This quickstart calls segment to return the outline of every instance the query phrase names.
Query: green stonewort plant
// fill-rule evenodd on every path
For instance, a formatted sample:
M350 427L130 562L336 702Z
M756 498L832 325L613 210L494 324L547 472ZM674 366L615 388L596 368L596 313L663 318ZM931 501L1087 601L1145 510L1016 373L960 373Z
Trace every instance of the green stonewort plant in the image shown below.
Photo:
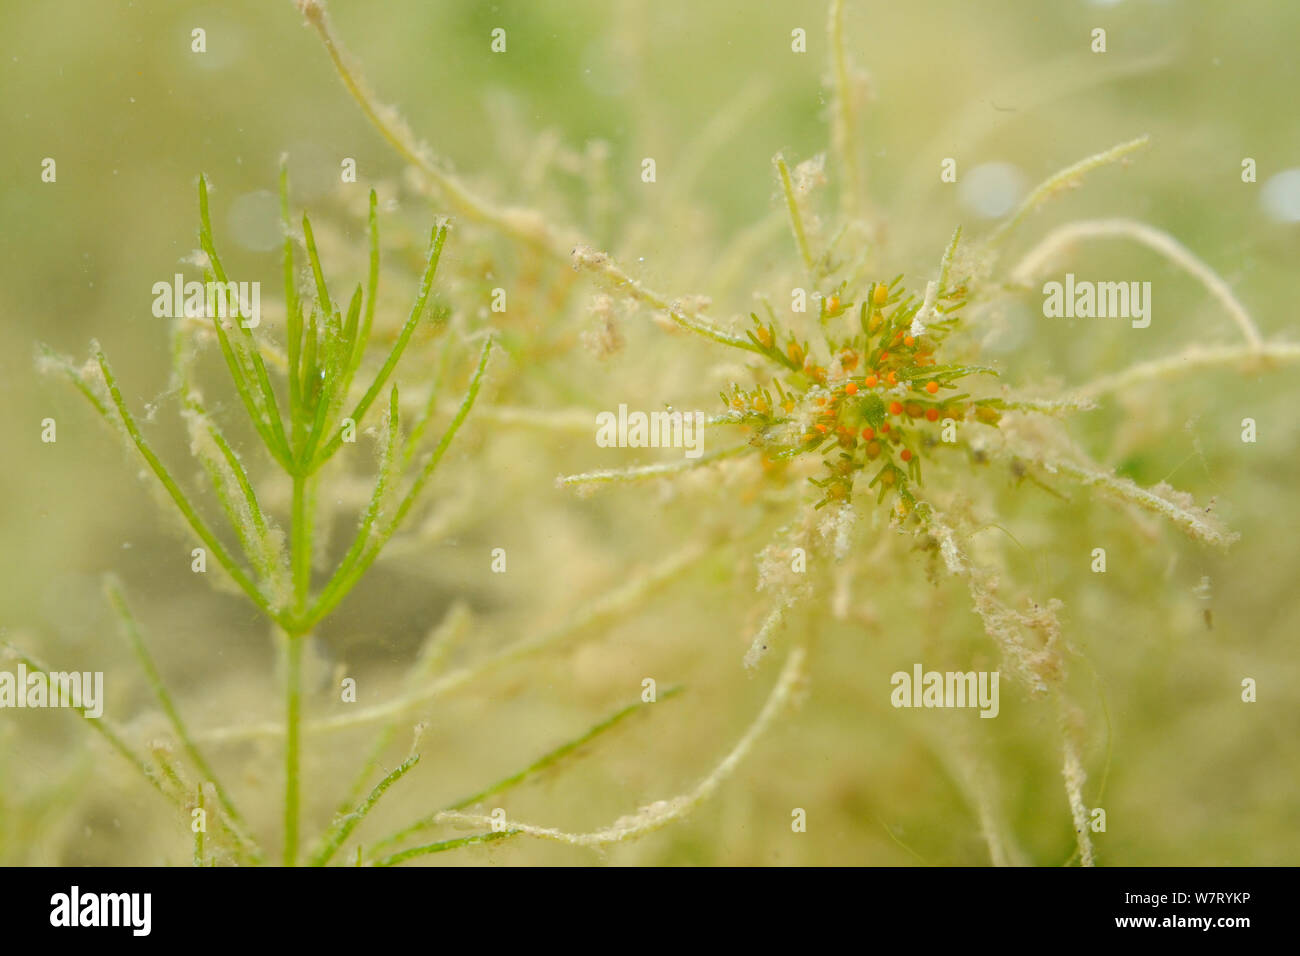
M46 348L38 361L48 371L65 376L140 457L202 547L194 550L195 569L203 570L209 552L237 590L272 624L283 662L284 718L268 735L284 737L281 865L327 865L335 859L386 792L419 764L423 722L414 724L414 741L406 759L374 782L404 713L514 661L553 647L623 611L699 557L683 555L661 564L583 610L564 625L527 638L438 677L469 626L469 613L458 603L433 630L407 680L407 694L351 717L326 723L331 729L380 722L381 728L330 824L308 849L301 842L304 647L349 595L409 516L474 406L493 350L493 337L486 335L466 391L436 443L423 440L438 415L439 386L429 387L413 425L402 426L396 371L426 313L445 324L446 309L431 302L435 275L450 226L440 219L430 237L416 300L378 369L365 371L380 279L378 200L372 190L368 206L369 268L365 285L357 284L345 312L334 305L309 218L304 215L300 235L290 228L287 168L280 181L287 341L282 349L241 307L213 241L206 179L199 180L202 293L173 320L173 378L191 445L239 548L228 547L148 441L98 343L83 366ZM720 765L684 795L654 803L591 833L569 834L469 812L487 800L542 775L645 708L644 700L669 700L682 690L674 685L618 710L495 783L355 848L348 859L358 865L395 865L412 859L529 834L593 848L624 841L682 817L714 791L792 695L795 681L780 682L768 706ZM153 788L192 819L194 865L267 863L268 853L185 722L149 651L117 577L107 576L104 591L189 767L176 760L170 743L155 739L142 757L124 730L109 718L82 716ZM330 471L387 388L386 412L379 422L378 472L347 552L323 580L314 573L319 490L342 480ZM268 456L292 484L286 533L265 504L251 469L210 410L196 382L195 366L203 347L216 342L244 412ZM298 287L293 258L299 241L306 248L313 284L304 295ZM447 826L475 832L412 845L412 837ZM50 673L50 666L9 645L5 648L32 672ZM217 826L212 837L205 822L210 813ZM272 372L285 379L277 391Z
M1065 501L1059 486L1070 482L1130 508L1163 517L1201 543L1226 548L1234 539L1208 507L1162 483L1148 489L1092 460L1071 437L1061 419L1094 408L1098 396L1205 367L1263 369L1300 357L1294 344L1265 340L1225 282L1172 236L1133 219L1074 222L1047 235L1010 269L1000 263L1006 243L1040 207L1096 169L1125 161L1149 142L1145 136L1089 156L1048 178L986 236L968 242L957 228L934 277L911 290L882 268L883 230L867 199L860 130L861 75L848 53L841 0L830 2L827 42L831 60L830 145L842 187L831 227L813 209L813 191L825 181L823 156L791 168L780 154L774 160L777 186L798 257L796 265L755 293L767 314L731 328L706 317L709 298L666 296L538 210L496 204L446 169L392 108L379 104L337 39L320 0L297 0L348 90L382 136L418 174L418 186L438 206L513 241L532 258L590 274L608 293L592 309L604 319L597 350L618 350L610 297L647 309L665 329L685 331L744 358L747 378L734 377L721 396L725 408L707 422L713 434L740 428L746 440L695 459L565 475L558 485L584 491L624 482L685 479L687 474L717 472L716 489L734 488L737 473L756 483L740 500L796 509L802 516L787 522L758 555L759 589L769 600L744 662L752 668L769 650L798 605L809 617L790 626L792 649L757 727L765 726L801 680L817 627L819 587L835 618L845 620L855 587L872 586L871 566L905 543L926 557L932 577L939 567L966 583L973 609L1010 671L1030 693L1054 701L1060 729L1060 765L1078 862L1095 863L1085 762L1083 710L1071 700L1066 674L1071 648L1064 636L1057 600L1007 599L1005 575L976 537L997 524L978 486L993 464ZM1246 340L1242 347L1192 348L1071 390L1037 394L996 385L993 368L981 363L975 328L998 302L1022 293L1080 238L1120 238L1140 242L1201 283L1224 306ZM993 863L1023 859L968 755L951 756L976 811ZM889 535L864 537L861 527L871 497L887 507ZM512 830L569 842L586 843L586 837L512 820ZM574 430L571 418L534 413L513 418L543 429ZM680 805L669 802L645 810L623 828L677 816ZM787 294L786 275L797 281L790 318L780 319L769 301ZM882 530L878 517L867 515L872 529ZM746 471L738 459L759 463Z
M191 452L201 463L239 548L228 548L151 446L127 402L106 356L97 343L83 368L46 349L43 364L65 375L109 424L118 428L142 458L203 548L195 550L195 561L206 561L205 548L248 600L274 625L285 662L283 865L300 863L300 768L303 646L312 633L351 592L415 505L474 404L493 348L488 337L460 407L433 448L422 448L422 439L436 416L431 402L408 430L401 422L398 386L389 382L427 308L449 226L441 221L432 230L417 298L392 347L364 386L354 386L367 355L380 278L377 196L371 191L369 213L369 269L364 288L358 283L344 311L332 299L308 216L302 218L302 233L314 281L313 297L300 296L294 264L294 237L290 228L287 168L281 174L287 343L283 351L253 329L259 323L241 311L233 294L219 309L217 298L231 283L212 237L207 180L199 179L200 237L206 301L180 313L174 324L173 370L191 440ZM324 582L312 581L316 500L322 473L344 445L355 441L356 431L376 403L385 397L379 469L370 498L348 551ZM194 363L203 343L215 339L243 408L272 461L289 477L292 487L287 535L264 506L247 466L208 407L194 377ZM152 662L118 581L107 581L107 594L187 757L215 795L223 850L238 862L262 862L265 857L242 814L189 733ZM179 771L160 753L154 768L106 724L91 721L166 797L204 810L203 788L183 786ZM328 863L382 794L419 761L414 750L410 758L382 779L362 802L340 814L309 857L312 864ZM207 862L218 847L203 844L204 829L196 829L195 863ZM279 393L274 387L268 361L286 380ZM375 768L373 758L362 768L358 783L362 787ZM45 671L43 665L25 657L28 666Z
M827 477L808 479L825 493L815 508L850 502L856 474L866 468L874 472L866 487L877 490L878 503L893 490L901 514L916 503L908 484L921 481L922 446L935 438L919 428L921 419L933 424L943 419L945 429L965 417L969 406L974 420L996 425L998 398L974 400L956 384L968 376L993 369L936 363L935 352L956 323L963 289L944 289L945 275L932 301L922 301L882 282L871 287L860 305L842 302L838 291L819 299L822 326L855 312L858 335L824 341L832 357L829 368L817 365L807 345L790 335L783 349L774 316L766 326L752 313L756 329L747 333L754 348L787 375L788 392L777 377L772 383L775 395L762 386L747 392L738 385L722 397L733 421L753 429L755 443L773 463L802 453L835 454L835 460L826 460Z
M1089 652L1124 635L1090 632L1129 579L1077 573L1088 548L1168 557L1166 592L1145 584L1124 593L1129 607L1150 605L1170 612L1177 560L1206 575L1237 537L1197 487L1199 501L1154 473L1127 467L1126 453L1158 444L1177 405L1161 388L1187 376L1262 375L1300 359L1300 345L1266 336L1218 272L1162 228L1132 218L1078 218L1034 232L1035 219L1087 178L1090 197L1165 131L1144 122L1131 132L1080 130L1077 151L1051 155L1037 174L1118 141L1060 170L989 227L963 222L949 207L912 206L934 171L930 156L977 144L989 112L916 121L935 140L915 156L867 123L870 84L858 59L872 53L845 28L846 3L828 0L821 120L796 127L815 113L818 79L798 73L812 58L718 66L738 90L697 127L656 110L680 106L630 51L625 90L560 100L591 115L534 136L530 96L486 88L557 64L521 56L526 31L547 19L509 21L512 53L482 51L468 94L420 72L441 138L434 150L372 89L320 0L294 0L309 55L343 88L314 84L312 107L350 97L363 118L318 149L276 129L284 299L268 303L266 322L236 294L236 260L222 261L212 214L235 206L199 177L199 249L186 259L201 290L183 303L179 275L171 319L171 378L162 397L140 403L96 341L83 364L46 347L37 359L68 382L121 439L170 516L179 517L191 569L237 600L242 624L198 614L194 625L152 642L141 622L177 607L137 592L129 560L104 579L105 598L155 706L132 700L129 680L115 686L111 709L85 721L173 811L167 825L130 819L117 840L165 834L122 851L196 865L567 862L664 831L615 861L1097 863L1122 857L1097 829L1114 745L1136 724L1112 723L1106 688ZM989 346L1006 314L1033 300L1083 242L1132 242L1205 292L1238 341L1215 342L1157 322L1156 332L1193 342L1127 366L1107 366L1115 350L1154 342L1089 331L1061 348L1104 341L1080 385L1051 380L1057 365ZM891 710L888 674L915 661L951 674L1002 670L1003 714ZM632 459L591 435L598 408L701 407L695 454ZM1019 109L1144 69L1145 60L1072 71L1040 66L1011 79ZM289 157L315 156L348 225L290 214ZM611 15L608 36L574 30L555 49L566 70L637 48L638 15ZM544 791L558 769L638 726L670 755L650 758L646 740L565 779L579 798ZM709 183L745 168L758 186L733 192L745 220L712 234ZM64 835L96 819L87 796L35 838L44 859L83 853ZM256 653L220 641L251 621L270 628L279 669L235 658ZM731 148L770 104L781 125L759 153ZM50 785L0 793L11 821L33 818ZM420 23L477 37L486 21L440 10ZM200 661L191 639L205 617L210 658L183 689L177 660ZM170 451L159 409L175 408L190 457ZM59 661L0 643L0 652L50 674ZM642 716L670 698L689 727ZM481 93L488 120L478 128L457 111ZM366 154L371 128L392 154Z
M1061 713L1065 782L1081 863L1094 864L1084 792L1086 777L1078 746L1078 713L1065 695L1067 653L1054 600L1015 609L998 597L998 576L970 560L962 539L975 528L968 516L953 517L976 469L993 457L1006 457L1019 477L1029 477L1054 494L1048 482L1069 478L1168 518L1205 543L1226 547L1234 538L1210 512L1167 486L1145 490L1085 459L1055 427L1054 416L1095 406L1085 397L1040 398L1008 391L977 396L962 390L971 376L996 374L993 369L946 358L947 339L962 328L961 308L973 298L993 295L988 271L998 243L1029 211L1089 170L1121 158L1146 143L1142 138L1086 159L1048 179L970 258L959 259L959 228L922 296L903 292L898 278L855 285L832 279L846 265L804 254L805 265L829 286L816 291L818 339L812 344L778 328L774 312L766 324L754 313L745 337L705 326L699 316L681 324L713 341L756 354L778 372L770 387L735 385L721 396L728 411L712 420L714 425L739 425L751 434L747 450L759 453L770 473L796 458L822 457L823 477L806 477L821 493L811 510L832 506L833 516L820 530L832 542L830 561L846 564L856 515L855 493L874 492L877 504L889 497L893 530L920 538L920 549L938 554L949 572L967 579L974 608L1002 652L1004 664L1035 693L1055 696ZM744 660L751 668L770 650L776 629L793 606L812 599L795 566L812 546L805 520L787 540L767 548L760 562L760 588L775 592L774 603ZM808 232L783 159L775 161L789 209L797 247L806 250ZM566 476L561 483L576 486L647 477L646 469ZM933 494L922 489L921 461L947 454L946 466L932 475ZM1254 348L1265 347L1247 318L1242 327ZM610 264L597 255L594 267L609 272ZM958 428L977 429L959 440Z

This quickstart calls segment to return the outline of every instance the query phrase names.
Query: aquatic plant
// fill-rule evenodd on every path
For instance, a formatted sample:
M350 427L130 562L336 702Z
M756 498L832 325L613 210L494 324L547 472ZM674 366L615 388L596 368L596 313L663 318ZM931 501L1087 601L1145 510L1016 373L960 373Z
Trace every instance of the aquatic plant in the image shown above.
M1061 496L1069 484L1167 519L1201 543L1226 546L1232 538L1208 508L1162 484L1146 489L1087 456L1062 420L1104 397L1196 370L1265 368L1300 357L1295 345L1266 340L1223 280L1167 233L1133 220L1077 221L1053 231L1010 269L1001 263L1008 241L1039 207L1090 172L1133 155L1145 139L1100 152L1050 178L988 237L954 234L933 277L909 282L896 275L869 199L861 131L862 77L848 52L838 0L829 9L831 170L839 188L831 213L816 206L825 177L822 156L795 165L773 159L776 202L751 232L736 237L714 271L716 295L748 279L747 256L783 219L794 241L786 267L754 281L759 307L739 323L710 318L708 299L657 292L648 276L602 249L609 216L600 149L562 157L589 190L589 218L576 228L550 210L488 200L421 143L396 111L379 103L340 44L319 0L296 0L353 98L414 174L410 183L456 223L456 242L488 251L487 236L504 237L538 309L523 323L492 319L444 337L400 397L393 381L427 311L441 327L450 310L437 302L432 283L449 225L434 228L415 306L377 369L365 353L376 309L379 252L376 196L369 201L370 271L348 302L332 298L310 223L292 228L284 180L285 342L238 321L176 319L175 385L192 443L231 532L219 532L150 444L98 345L85 366L49 353L43 363L67 376L109 423L122 432L198 542L242 596L272 624L284 657L285 719L190 732L151 658L119 582L107 583L109 598L183 753L150 744L148 757L114 720L88 722L179 809L214 816L217 834L195 831L194 861L265 861L264 824L240 813L202 748L213 740L284 739L283 862L327 863L344 857L385 865L524 835L588 848L615 845L682 819L713 794L804 688L816 642L878 593L901 603L946 574L962 582L983 629L1022 688L1055 704L1060 729L1059 760L1078 860L1095 861L1087 817L1101 797L1085 771L1084 717L1066 682L1073 655L1054 600L1032 599L983 532L1002 528L995 488L1009 478ZM554 358L567 381L578 342L605 356L622 348L621 324L632 313L647 315L667 332L683 362L728 376L708 433L737 439L700 459L566 474L558 484L582 492L638 481L704 494L699 534L552 626L452 668L449 646L464 641L470 616L459 603L435 628L399 692L380 704L313 721L304 711L301 654L310 635L330 619L407 522L470 411L482 433L523 428L549 434L590 433L592 415L582 409L477 401L490 351L517 361L493 363L501 397L524 395L542 358ZM535 778L644 707L631 704L476 794L373 838L362 827L421 759L421 736L394 770L381 770L381 759L408 714L503 667L633 617L666 582L690 577L703 589L713 585L696 571L712 557L747 551L755 556L759 597L746 605L749 668L786 643L790 649L761 709L733 746L695 785L591 829L565 829L489 808L487 799ZM976 333L998 299L1023 293L1078 239L1140 241L1198 280L1223 304L1245 339L1244 346L1196 346L1071 389L1017 390L1001 385ZM383 726L333 820L309 851L300 846L303 739L369 724ZM316 565L348 443L377 418L379 466L345 555L326 575ZM957 738L937 746L971 804L993 863L1023 859L989 789L997 776ZM274 474L261 482L198 387L195 358L215 344ZM429 366L449 371L494 322L458 404L422 382ZM200 264L211 284L229 281L216 253L201 180ZM596 327L578 332L569 300L586 278L601 288L590 304ZM312 279L301 291L294 273L294 246L306 248ZM809 310L772 308L795 284ZM416 835L448 827L469 833L411 845ZM435 446L423 437L443 415L451 421ZM412 427L401 422L414 394L419 411Z
M555 645L632 604L699 556L683 555L663 563L581 612L565 626L530 637L434 679L447 666L450 644L463 640L469 615L459 603L431 633L409 677L406 695L329 723L335 728L381 722L381 728L333 820L306 853L300 842L301 762L304 723L303 664L305 644L347 598L412 512L476 402L493 348L493 336L486 335L465 394L436 444L424 439L438 415L439 384L429 387L413 425L403 426L395 372L426 312L441 324L447 313L431 304L435 275L451 227L441 219L432 230L416 300L379 367L365 374L380 278L377 196L372 190L369 205L369 269L364 287L358 282L345 312L334 305L308 216L303 216L301 236L315 285L303 295L293 266L297 236L290 224L287 169L281 173L287 344L282 348L237 307L217 309L216 297L230 282L212 235L206 179L199 178L200 239L205 280L173 323L173 380L190 436L190 453L200 462L239 548L228 547L145 436L99 343L83 366L46 348L39 359L44 369L65 376L139 456L201 547L194 550L194 570L205 570L209 552L232 586L271 623L283 660L285 719L269 733L284 737L283 865L325 865L334 860L387 791L418 765L423 724L417 723L409 756L373 783L404 713L517 660ZM356 864L395 865L415 858L497 841L525 833L587 846L616 843L664 826L710 795L779 712L796 685L793 671L777 685L765 710L719 766L687 794L654 803L589 834L565 834L470 811L488 799L535 778L642 709L644 702L671 699L681 688L667 687L613 713L495 784L355 848ZM161 794L192 817L195 864L267 862L266 851L182 716L152 657L117 576L105 578L105 593L180 747L184 763L161 740L151 743L149 757L142 756L114 719L81 713L87 722ZM340 482L338 452L352 443L387 387L386 412L379 422L378 473L348 549L328 575L316 575L321 488ZM286 531L264 503L267 482L258 481L203 397L193 372L200 352L216 342L239 400L269 458L292 484ZM423 832L451 826L475 833L408 845ZM50 673L48 665L13 647L7 650L34 673ZM215 816L216 831L209 837L208 816ZM272 370L285 379L277 391Z
M1087 157L1045 180L987 236L969 242L956 230L935 277L912 289L880 272L881 228L871 213L857 132L863 98L861 73L847 52L841 0L831 0L827 35L831 61L831 146L842 189L829 227L808 210L816 187L825 181L822 156L791 169L779 154L772 163L798 260L788 273L804 275L787 319L778 318L765 291L755 292L767 314L750 313L750 327L722 325L705 316L709 296L674 297L652 289L617 262L538 210L495 204L454 175L415 136L395 109L379 103L340 44L319 0L299 0L298 6L321 39L346 88L383 137L420 174L419 183L436 205L514 241L532 255L588 273L613 297L646 309L661 324L742 354L752 377L722 391L723 410L708 421L711 429L739 428L747 440L692 460L564 475L558 484L585 491L610 484L676 479L755 458L762 470L746 472L770 500L791 506L790 488L813 485L781 532L758 556L759 588L769 599L744 663L752 667L769 651L797 604L816 617L816 599L822 587L840 619L853 598L851 582L871 582L863 567L880 560L886 540L862 557L863 494L889 504L889 528L967 585L973 610L1012 673L1032 693L1055 701L1060 725L1061 768L1078 860L1094 863L1082 735L1084 717L1067 692L1069 649L1058 618L1059 600L1005 599L1005 574L972 544L981 529L998 526L979 477L997 462L1018 482L1028 481L1061 498L1056 486L1071 483L1125 506L1158 515L1203 544L1226 548L1235 538L1208 508L1163 483L1147 489L1092 460L1070 436L1061 419L1094 408L1099 395L1208 366L1254 369L1300 358L1292 343L1265 340L1225 282L1174 238L1151 225L1124 219L1069 223L1046 236L1009 269L1002 264L1003 249L1035 211L1093 171L1128 159L1149 141L1144 136ZM981 364L972 310L984 316L999 300L1022 292L1081 237L1138 240L1202 284L1225 308L1245 339L1243 347L1190 347L1187 351L1056 393L1017 391L993 383L994 369ZM972 787L993 862L1008 862L1012 842L977 783ZM790 625L792 649L778 685L801 673L816 626ZM534 427L572 430L569 418L530 416ZM565 838L552 829L511 822L525 832ZM821 541L819 574L803 574ZM608 317L611 299L605 296L593 308ZM606 318L607 348L619 346Z
M351 592L414 507L473 406L489 361L493 340L487 338L460 408L431 449L421 443L436 414L430 404L407 430L401 422L398 386L389 382L426 311L449 225L442 220L432 230L417 298L391 349L363 387L354 385L365 361L375 314L380 275L377 197L370 192L368 276L364 287L358 282L345 310L334 305L308 217L302 218L302 234L315 283L312 297L300 296L294 264L295 241L289 218L288 169L281 173L287 344L283 350L253 328L259 323L238 308L217 309L215 296L230 280L215 247L206 179L199 177L200 238L206 300L178 313L174 323L173 370L194 454L210 479L211 490L238 541L238 552L227 546L153 448L128 405L104 350L93 343L91 359L81 367L47 349L41 359L46 368L62 373L139 454L202 548L194 549L195 562L205 571L207 554L275 629L285 660L283 864L300 862L299 831L303 648L307 638ZM219 845L239 861L260 861L265 857L232 798L193 739L152 662L118 581L106 582L108 596L189 761L202 778L198 788L182 783L181 771L159 752L152 767L106 723L90 722L167 797L204 809L203 786L212 787L223 843L203 842L204 828L196 829L195 861L202 864ZM387 388L378 475L351 545L331 574L313 588L316 500L322 473L345 444L355 443L357 430ZM286 532L264 505L247 465L208 406L193 376L197 353L216 341L234 389L267 454L290 480L292 489ZM312 863L327 863L382 794L419 760L417 753L382 780L355 809L337 819L312 856ZM277 393L267 361L285 380ZM361 782L375 769L373 759L362 769ZM26 657L29 667L46 668Z

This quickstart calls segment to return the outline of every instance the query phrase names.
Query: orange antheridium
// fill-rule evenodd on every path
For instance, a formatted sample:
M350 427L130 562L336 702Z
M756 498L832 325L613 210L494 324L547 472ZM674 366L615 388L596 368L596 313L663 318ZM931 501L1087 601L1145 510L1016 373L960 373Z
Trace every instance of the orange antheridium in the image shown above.
M822 341L803 341L777 327L775 315L765 325L755 314L747 348L774 367L771 381L775 396L762 386L746 391L736 384L721 395L729 411L724 419L751 428L751 441L771 463L809 454L836 453L833 459L824 458L825 477L808 479L824 491L818 507L851 501L859 471L880 502L893 491L895 513L907 516L915 503L910 484L922 482L921 461L941 442L945 420L968 421L995 427L999 417L997 398L977 398L960 391L962 379L991 369L942 363L935 358L960 319L958 312L965 300L965 286L941 289L923 323L918 318L924 299L901 288L901 275L890 282L869 283L857 303L851 290L841 286L821 299ZM847 326L848 335L835 336L833 329Z

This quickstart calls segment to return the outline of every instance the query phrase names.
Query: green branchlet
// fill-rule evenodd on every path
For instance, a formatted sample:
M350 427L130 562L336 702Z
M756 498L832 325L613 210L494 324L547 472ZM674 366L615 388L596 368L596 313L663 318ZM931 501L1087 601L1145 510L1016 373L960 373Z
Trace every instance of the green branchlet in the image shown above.
M403 479L435 410L431 401L408 439L402 437L397 384L389 384L427 307L449 225L443 220L434 226L417 298L396 340L346 418L340 418L366 354L379 283L379 244L376 196L371 191L369 211L369 263L365 285L357 284L345 310L335 309L308 217L302 218L303 236L314 282L314 301L305 305L295 282L293 240L289 233L288 173L281 169L281 218L285 225L284 272L287 342L283 393L278 395L262 352L266 345L234 309L232 325L213 307L211 327L240 403L269 456L292 481L288 556L276 522L263 507L249 470L204 402L191 377L193 345L186 337L185 319L178 320L172 351L174 371L194 453L211 483L214 497L238 541L238 550L228 548L156 452L126 402L105 353L94 343L91 363L82 368L44 347L43 364L64 374L108 423L121 431L144 460L193 533L244 595L279 629L287 653L284 830L284 864L298 862L302 639L350 593L416 504L472 408L481 386L493 345L491 336L484 341L470 386L455 417L407 482ZM324 467L360 427L376 398L388 388L381 464L371 499L343 561L313 595L312 558L316 484ZM259 862L265 859L230 795L194 741L147 650L120 586L110 579L106 592L158 701L192 766L216 793L221 828L236 860ZM154 754L158 772L132 750L110 723L91 722L158 790L179 806L203 801L181 778L181 771L165 753ZM312 862L327 863L386 789L416 764L415 756L379 784L363 804L326 833ZM200 242L206 258L204 280L225 284L229 280L212 235L207 180L199 178ZM211 860L212 847L195 842L194 861ZM396 507L388 510L384 502L400 493Z
M193 441L221 508L238 539L242 556L229 551L155 452L124 400L108 360L97 344L93 350L95 376L45 349L47 363L63 372L107 422L123 430L199 539L243 593L290 636L306 633L353 588L401 520L388 521L372 541L377 508L368 509L348 556L312 601L310 590L312 513L308 505L317 475L359 427L396 370L426 309L449 225L444 221L434 226L417 298L393 346L346 417L340 418L366 354L379 282L379 244L376 200L372 191L369 214L369 265L366 283L357 285L344 312L334 308L309 219L303 218L303 235L314 282L315 301L305 305L294 280L293 238L286 236L284 253L287 353L283 410L254 331L243 320L230 325L214 313L211 326L233 384L247 416L270 456L293 481L296 489L290 523L293 595L285 595L276 558L281 550L273 523L262 507L248 472L190 380L190 351L179 326L173 358ZM493 344L486 340L466 402L437 445L428 466L418 470L402 502L401 518L408 513L472 407ZM392 462L410 463L417 449L395 430L396 387L390 391L390 432L386 438L385 466L377 480L372 506L400 481ZM223 284L229 280L212 234L206 179L199 178L200 242L207 259L205 278ZM282 218L287 226L289 205L287 172L280 172ZM428 414L419 421L417 440L428 424Z

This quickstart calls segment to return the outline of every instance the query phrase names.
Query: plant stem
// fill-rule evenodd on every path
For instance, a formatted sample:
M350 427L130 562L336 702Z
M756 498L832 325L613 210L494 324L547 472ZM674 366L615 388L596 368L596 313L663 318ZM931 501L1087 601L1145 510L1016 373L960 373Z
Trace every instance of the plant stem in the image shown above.
M811 253L788 166L784 159L778 154L774 161L779 177L797 247L810 278L816 279L814 258Z
M301 673L304 632L296 628L284 630L285 652L285 776L283 865L296 866L298 852L300 735L301 729ZM293 481L291 527L294 600L295 617L300 617L307 603L310 586L311 551L311 526L308 519L307 492L308 476L295 473Z
M1217 272L1169 234L1146 223L1129 219L1098 219L1072 222L1058 228L1043 239L1024 257L1011 273L1011 282L1028 286L1062 250L1070 247L1080 239L1102 239L1125 238L1145 245L1194 278L1221 304L1237 326L1253 350L1260 351L1265 348L1265 342L1246 308L1236 297L1227 283Z
M828 38L831 49L833 70L832 127L832 141L846 185L841 195L841 207L845 217L850 219L863 213L864 199L854 131L855 127L853 79L844 48L842 18L843 0L833 0L829 11Z
M1097 168L1120 161L1129 154L1148 145L1150 141L1148 134L1083 159L1058 172L1036 187L1012 215L1005 219L989 236L987 241L990 248L996 248L1024 219L1029 213L1054 196L1075 185L1083 175Z
M621 294L666 313L676 325L720 343L751 352L758 351L756 346L747 339L717 327L680 301L671 301L665 296L649 288L630 276L610 256L579 245L570 254L570 263L574 269L585 269L601 277L613 288Z
M492 842L514 836L519 831L507 830L505 831L489 832L466 837L452 839L408 849L376 861L373 865L382 867L393 866L412 858L456 849L466 846Z
M286 698L286 740L285 757L284 848L283 865L296 866L298 847L299 785L299 762L301 715L301 671L303 638L285 633L286 666L285 688Z
M422 171L453 207L467 219L491 225L512 238L538 250L558 262L566 262L576 241L573 236L560 234L550 226L542 216L531 211L497 206L473 193L455 177L445 171L417 140L413 132L395 109L381 104L376 100L334 35L322 3L303 1L299 6L307 21L317 32L344 86L379 133L404 160Z

